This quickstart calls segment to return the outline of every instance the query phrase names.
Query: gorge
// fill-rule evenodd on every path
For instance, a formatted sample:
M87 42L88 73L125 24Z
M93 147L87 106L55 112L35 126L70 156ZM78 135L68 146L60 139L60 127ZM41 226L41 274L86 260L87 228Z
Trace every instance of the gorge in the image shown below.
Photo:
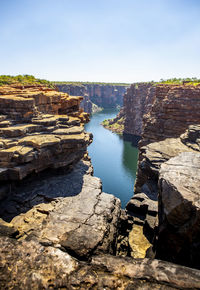
M139 157L135 189L135 194L126 206L126 210L121 209L120 200L113 195L103 192L101 180L93 175L93 169L86 148L92 141L92 134L85 132L84 124L89 121L89 116L78 107L83 97L71 96L67 93L59 92L41 85L13 85L0 87L0 132L1 136L0 161L0 214L0 232L1 248L0 265L1 273L0 285L2 289L10 288L41 289L105 289L200 289L200 271L192 267L199 268L199 195L198 191L199 179L199 125L200 117L199 104L200 87L191 85L163 85L153 86L145 83L132 85L124 96L124 107L120 114L124 117L124 132L142 140L138 143ZM154 259L137 257L137 252L152 245L154 249L146 255ZM98 116L103 116L103 111L94 116L99 123ZM144 239L148 239L148 246L143 244ZM120 136L112 135L118 138L113 141L121 141ZM89 132L91 122L85 126ZM188 266L192 268L181 266L176 263Z
M123 84L95 83L70 83L60 82L55 84L59 91L68 93L69 95L76 96L84 96L82 103L81 101L81 106L85 112L91 113L104 109L113 108L117 108L117 106L122 106L123 102L123 96L127 89L130 84Z
M136 175L138 152L137 148L132 146L131 142L125 141L123 139L120 135L114 134L104 128L100 123L105 119L114 117L118 111L115 109L105 109L98 113L93 114L89 123L88 122L85 126L86 131L92 132L93 136L93 140L92 144L88 148L88 152L92 162L94 169L94 175L99 177L102 181L103 190L112 194L119 198L121 201L122 208L125 208L126 204L130 199L132 195L133 188Z

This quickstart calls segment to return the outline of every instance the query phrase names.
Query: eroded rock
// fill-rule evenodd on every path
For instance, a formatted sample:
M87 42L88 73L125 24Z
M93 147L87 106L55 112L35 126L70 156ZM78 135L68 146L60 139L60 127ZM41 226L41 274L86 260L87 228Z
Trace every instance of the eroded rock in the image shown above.
M6 200L1 203L1 216L8 221L19 231L18 238L23 239L34 237L42 244L64 248L76 256L81 258L87 258L93 253L105 252L114 253L116 247L117 227L121 209L120 201L112 195L108 194L102 192L100 179L95 177L91 176L92 169L89 161L81 161L76 165L71 173L58 175L52 174L48 176L41 176L40 180L36 179L35 181L28 182L19 186L14 189Z
M104 255L93 257L91 263L78 261L65 252L57 248L49 246L44 246L33 240L27 241L18 241L4 237L0 237L0 242L1 251L0 260L1 272L0 287L3 289L11 288L24 289L59 289L63 288L70 289L139 289L152 289L152 288L165 290L172 289L199 289L200 285L200 271L172 264L164 261L144 259L121 258L108 255Z
M157 256L164 259L192 267L200 268L199 260L200 246L199 238L200 236L200 196L199 192L200 180L200 154L192 152L187 152L179 155L162 164L159 177L159 201L160 205L159 220L159 229L157 247Z

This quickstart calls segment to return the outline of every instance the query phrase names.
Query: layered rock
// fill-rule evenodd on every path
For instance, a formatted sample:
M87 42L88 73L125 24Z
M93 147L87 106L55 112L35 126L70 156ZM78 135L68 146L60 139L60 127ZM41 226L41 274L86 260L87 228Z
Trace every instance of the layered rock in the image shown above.
M200 90L199 86L184 85L157 85L154 102L152 108L144 118L144 127L142 135L142 139L139 144L139 156L137 176L135 184L135 194L131 201L128 203L127 208L132 214L137 216L140 212L140 218L143 222L143 232L150 242L154 244L154 248L158 247L157 257L190 266L194 267L198 267L197 263L193 257L197 254L189 254L189 252L195 252L192 247L193 242L191 239L191 247L189 246L188 237L179 235L174 218L174 224L168 224L166 231L162 232L163 226L165 229L165 223L167 219L167 212L165 222L161 218L157 223L157 215L147 212L153 201L157 203L158 192L162 191L161 185L158 181L162 166L164 167L174 157L182 153L192 157L190 154L196 154L199 149L199 125L189 125L200 123L199 103ZM168 181L165 188L166 194L165 201L156 206L159 215L163 216L162 212L167 208L169 194L171 190ZM181 175L177 166L177 174L176 172L176 166L174 166L174 170L170 171L171 176ZM158 245L155 239L155 234L158 226ZM137 195L143 195L144 199L138 200ZM183 205L179 204L184 215L185 210ZM168 249L170 242L172 249L174 245L174 252ZM193 217L191 216L187 221L192 224ZM181 245L180 240L188 246L185 247ZM169 238L171 229L173 238ZM197 229L194 236L199 236ZM198 186L198 181L194 180L196 186ZM185 186L188 188L190 183L186 183ZM144 213L144 203L147 205ZM175 191L176 185L172 185ZM169 230L169 236L165 233ZM187 182L188 178L184 181ZM184 223L184 219L181 221ZM198 248L197 242L196 247Z
M183 141L183 138L179 139L180 135L184 133L190 124L192 125L200 123L200 112L199 108L200 104L199 100L200 92L200 86L182 85L157 85L152 109L144 117L144 124L142 136L142 139L139 145L139 156L137 176L135 186L135 192L144 192L147 194L150 192L157 197L157 188L156 184L158 179L158 172L161 164L171 158L182 152L189 151L193 148ZM198 128L192 127L196 133ZM190 133L191 142L193 142L192 135ZM163 142L156 142L164 140Z
M155 91L154 103L149 113L145 118L144 123L144 128L142 136L143 144L146 144L163 140L167 138L176 138L185 132L189 125L199 124L200 120L200 104L199 100L200 92L200 85L195 86L185 84L187 85L157 85Z
M0 169L0 179L5 184L11 181L21 180L28 175L32 173L36 173L48 168L57 168L66 166L78 161L83 157L87 150L87 146L91 141L91 135L84 132L83 124L89 119L87 114L78 109L82 97L72 97L64 93L59 93L54 90L36 86L23 88L19 86L12 86L10 87L4 86L0 88Z
M82 84L56 84L56 85L60 91L69 93L71 95L77 95L84 96L84 99L82 103L85 111L90 113L98 110L98 108L115 108L118 106L122 106L123 102L123 96L128 86L124 85L118 85L112 84L114 85L104 84L97 84L93 83L89 84L85 83L80 83ZM97 107L93 106L96 105Z
M100 107L107 108L114 108L117 106L122 106L123 104L123 97L125 93L128 86L126 85L121 85L93 84L86 84L87 91L91 101Z
M98 106L97 109L90 99L87 93L87 91L86 87L82 84L58 84L56 85L59 91L67 93L72 96L82 96L83 98L80 104L80 107L83 108L84 112L86 112L90 114L96 111L98 111Z
M139 84L134 84L129 88L124 96L124 100L123 103L125 118L124 129L124 133L139 137L140 136L142 135L143 121L143 116L148 113L154 100L155 88L151 83L137 83Z
M120 111L116 118L107 120L103 124L103 126L111 131L123 134L124 138L133 142L133 145L137 146L142 134L143 124L143 119L145 115L150 111L155 98L156 85L151 83L138 83L136 84L132 84L127 90L124 96L123 101L123 106Z

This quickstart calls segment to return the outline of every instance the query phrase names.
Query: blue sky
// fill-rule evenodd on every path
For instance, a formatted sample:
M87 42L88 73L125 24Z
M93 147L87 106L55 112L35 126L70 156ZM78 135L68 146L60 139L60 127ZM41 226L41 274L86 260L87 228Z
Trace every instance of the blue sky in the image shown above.
M158 80L162 78L179 77L200 77L200 0L62 0L0 0L0 74L32 74L38 77L53 80L99 81L110 82L130 82Z

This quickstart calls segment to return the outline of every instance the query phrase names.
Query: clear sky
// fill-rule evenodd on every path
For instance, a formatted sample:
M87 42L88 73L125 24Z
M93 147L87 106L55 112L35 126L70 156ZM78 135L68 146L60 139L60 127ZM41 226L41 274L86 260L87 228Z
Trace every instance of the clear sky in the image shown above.
M102 81L107 82L129 82L159 80L174 77L200 77L200 0L0 0L0 74L8 74L12 75L23 74L32 74L37 77L53 80Z

